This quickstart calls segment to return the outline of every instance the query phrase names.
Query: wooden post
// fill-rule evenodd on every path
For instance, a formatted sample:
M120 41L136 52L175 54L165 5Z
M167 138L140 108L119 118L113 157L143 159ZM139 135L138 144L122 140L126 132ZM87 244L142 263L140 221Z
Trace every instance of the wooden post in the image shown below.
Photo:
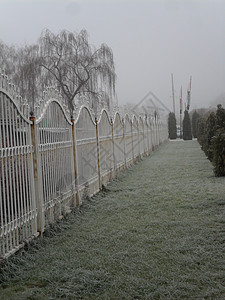
M73 117L71 120L72 124L72 134L73 150L73 156L74 168L75 184L76 201L76 205L77 205L79 209L80 206L80 201L79 192L78 181L77 168L77 164L76 147L76 140L75 125Z
M33 154L33 162L34 182L35 194L35 198L37 209L37 231L42 235L44 231L45 224L45 220L43 206L43 191L41 187L40 176L39 171L40 173L39 164L38 146L37 143L37 134L35 121L35 117L31 115L30 120L32 121L31 130L31 136L33 148L34 149Z
M138 139L138 147L139 151L138 160L140 160L141 156L140 141L140 134L139 125L138 118L136 123L137 125Z
M123 134L124 148L124 166L126 169L126 142L125 127L125 120L124 118L122 123L123 125Z
M114 132L113 121L111 118L112 133L112 139L113 153L113 159L114 171L114 175L112 176L116 177L116 163L115 152L114 137Z
M150 153L149 146L149 134L148 136L149 131L149 127L147 121L147 117L146 120L146 130L147 144L147 155L151 154Z
M158 118L157 121L157 148L159 145L159 127Z
M144 150L143 148L144 152L143 150L143 156L147 155L146 154L145 147L145 129L144 122L142 119L143 123L143 146Z
M134 164L134 152L133 139L133 124L131 121L131 130L132 144L132 158Z
M150 127L150 132L151 146L151 152L154 151L154 135L153 126L153 122L152 120Z
M98 125L97 117L96 119L95 117L96 131L96 137L97 153L97 158L98 174L98 178L99 188L99 192L101 189L101 179L100 164L100 158L99 143Z

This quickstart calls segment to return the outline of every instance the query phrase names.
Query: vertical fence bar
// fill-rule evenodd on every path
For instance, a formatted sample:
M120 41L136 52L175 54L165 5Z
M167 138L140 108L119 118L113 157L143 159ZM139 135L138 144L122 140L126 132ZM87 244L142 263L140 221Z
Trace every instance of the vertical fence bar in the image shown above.
M31 130L31 136L33 148L33 163L34 179L35 195L37 210L37 231L42 235L44 231L45 221L43 207L43 197L40 185L39 166L38 162L39 162L38 154L37 135L36 129L35 118L33 115L30 119L32 121Z

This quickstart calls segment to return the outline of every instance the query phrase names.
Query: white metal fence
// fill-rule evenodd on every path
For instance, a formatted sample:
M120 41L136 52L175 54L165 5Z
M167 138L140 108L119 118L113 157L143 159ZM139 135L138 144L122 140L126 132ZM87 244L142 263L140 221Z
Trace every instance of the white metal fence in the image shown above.
M3 75L0 81L0 226L0 258L5 258L16 251L28 240L42 233L49 224L55 221L76 206L80 205L85 196L92 195L100 190L102 186L116 176L120 170L128 166L142 156L149 155L152 150L167 139L167 125L154 118L150 119L144 119L125 115L123 119L118 112L112 116L103 108L98 118L94 117L90 109L84 105L80 107L75 120L70 120L64 101L55 93L47 93L35 109L36 115L28 119L28 111L27 102L15 96L14 89Z
M1 226L0 235L0 257L4 257L13 252L28 239L32 236L37 235L37 212L34 192L33 167L33 148L31 138L31 122L22 115L16 103L12 100L7 92L2 89L0 91L0 222Z

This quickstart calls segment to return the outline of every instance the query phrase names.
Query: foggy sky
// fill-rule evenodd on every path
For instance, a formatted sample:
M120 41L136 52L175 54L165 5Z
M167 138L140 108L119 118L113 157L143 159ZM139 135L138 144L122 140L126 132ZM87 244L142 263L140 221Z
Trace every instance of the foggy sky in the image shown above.
M13 44L22 45L36 42L42 30L47 28L56 33L63 29L79 32L84 27L88 32L91 43L98 47L103 42L113 49L117 77L116 90L118 97L119 104L130 102L137 103L150 91L154 92L166 105L172 108L171 73L173 73L176 99L176 106L178 110L178 98L181 85L182 85L184 98L190 76L192 74L192 96L191 109L198 107L208 107L213 100L225 93L225 0L219 0L75 0L0 0L0 39L7 44Z

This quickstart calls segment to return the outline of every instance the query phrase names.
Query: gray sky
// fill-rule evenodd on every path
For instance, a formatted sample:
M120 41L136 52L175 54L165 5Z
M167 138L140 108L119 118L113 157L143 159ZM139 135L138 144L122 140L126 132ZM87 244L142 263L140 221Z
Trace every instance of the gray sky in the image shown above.
M173 73L176 99L176 104L178 108L178 98L181 84L185 96L190 75L192 75L192 99L191 108L202 107L208 107L212 101L225 92L225 0L219 0L0 0L0 39L7 44L22 44L35 42L43 29L47 28L56 33L62 29L79 32L83 27L89 32L90 42L96 46L105 43L113 49L117 78L116 87L119 103L133 102L137 103L146 94L150 91L154 92L166 105L172 108L171 87L171 73Z

